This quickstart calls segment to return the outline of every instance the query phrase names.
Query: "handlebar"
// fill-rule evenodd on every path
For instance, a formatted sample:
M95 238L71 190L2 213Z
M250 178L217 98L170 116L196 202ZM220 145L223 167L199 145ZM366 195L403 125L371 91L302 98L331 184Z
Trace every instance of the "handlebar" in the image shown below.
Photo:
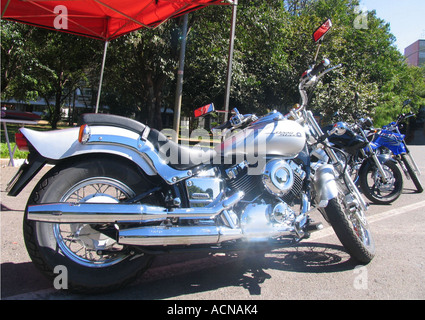
M404 114L404 113L399 115L397 121L397 123L401 122L406 119L412 117L416 115L412 112L407 113L409 114Z
M227 129L231 128L232 126L229 120L224 123L213 128L214 129L220 130Z
M387 125L383 126L383 129L389 130L391 131L396 130L402 121L403 121L411 117L415 116L416 115L412 112L407 113L409 114L400 114L395 122L392 122Z
M213 128L213 130L225 130L229 129L232 130L243 126L249 124L249 123L258 119L256 115L254 114L246 114L244 115L239 112L238 109L234 108L233 111L235 113L229 120L224 123Z
M326 67L330 65L330 61L327 59L325 59L322 61L317 65L310 71L309 75L313 77L313 76L317 76L320 73L325 70Z
M324 60L310 70L303 73L299 86L299 90L302 100L302 104L298 107L290 111L291 116L297 119L296 114L301 111L305 108L308 102L308 96L305 89L314 84L326 74L338 68L342 67L342 63L327 69L323 70L330 65L330 61L328 59L324 59Z

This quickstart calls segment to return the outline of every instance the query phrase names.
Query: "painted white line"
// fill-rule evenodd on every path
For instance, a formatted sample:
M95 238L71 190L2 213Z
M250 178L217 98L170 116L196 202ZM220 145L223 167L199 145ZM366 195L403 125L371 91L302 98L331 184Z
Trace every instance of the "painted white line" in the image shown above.
M367 219L369 223L373 223L384 219L408 212L414 210L424 207L425 207L425 201L421 201L416 203L415 203L398 208L394 209L381 213L373 215L369 217L367 217Z
M399 208L393 209L377 214L369 216L366 215L368 223L370 224L392 217L414 210L419 209L425 206L425 201L421 201L416 203L404 206ZM313 233L308 240L316 240L335 234L331 226L330 226L323 229L316 233Z

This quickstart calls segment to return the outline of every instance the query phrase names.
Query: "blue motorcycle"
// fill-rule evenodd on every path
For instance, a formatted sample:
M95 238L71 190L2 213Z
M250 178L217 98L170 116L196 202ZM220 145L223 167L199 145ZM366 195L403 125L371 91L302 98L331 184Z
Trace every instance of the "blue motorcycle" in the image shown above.
M400 133L400 124L409 118L414 116L415 114L411 112L407 113L408 114L403 113L399 115L396 121L389 124L376 133L371 145L377 152L392 154L393 158L399 163L407 178L412 180L419 194L424 191L418 177L421 173L406 144L405 139L405 135ZM404 101L402 111L411 101L411 99Z

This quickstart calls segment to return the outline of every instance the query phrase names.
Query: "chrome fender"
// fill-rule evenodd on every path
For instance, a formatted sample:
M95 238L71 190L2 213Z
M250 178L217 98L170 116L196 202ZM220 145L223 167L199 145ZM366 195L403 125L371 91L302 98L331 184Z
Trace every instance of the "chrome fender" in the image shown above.
M334 169L332 165L322 165L316 169L313 179L313 183L316 194L315 201L318 207L325 207L328 205L328 201L338 196L338 189Z

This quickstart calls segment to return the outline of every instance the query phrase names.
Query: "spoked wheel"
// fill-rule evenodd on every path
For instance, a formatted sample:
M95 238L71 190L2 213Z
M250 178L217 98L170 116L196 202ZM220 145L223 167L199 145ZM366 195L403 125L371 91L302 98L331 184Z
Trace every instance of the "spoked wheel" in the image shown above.
M325 209L327 217L337 236L351 257L361 263L366 264L372 260L375 254L375 243L369 226L363 211L357 203L352 198L350 194L347 197L341 189L338 196L330 201Z
M61 224L29 221L25 214L24 223L24 237L28 252L34 263L45 275L52 279L56 278L55 267L60 266L65 267L68 282L66 288L74 292L87 293L96 293L115 290L128 284L133 281L151 265L153 257L136 251L132 248L121 245L116 240L117 226L113 224L87 224L83 223ZM118 203L131 198L147 189L148 185L136 167L105 157L98 161L93 158L57 166L50 170L40 181L34 190L27 205L54 202L77 202Z
M53 231L58 245L64 254L79 264L91 267L96 267L100 266L104 267L118 263L127 257L128 252L125 251L123 246L117 244L116 240L107 236L104 232L113 232L112 226L108 224L103 225L99 224L95 225L77 223L71 224L53 224ZM126 185L117 180L104 177L96 177L81 181L69 190L58 202L118 203L122 200L134 197L135 193Z
M402 174L395 162L389 160L382 164L382 166L386 176L385 180L376 166L377 165L371 164L364 170L361 170L359 178L361 191L371 202L379 204L389 204L398 199L402 192L403 186L403 179Z

